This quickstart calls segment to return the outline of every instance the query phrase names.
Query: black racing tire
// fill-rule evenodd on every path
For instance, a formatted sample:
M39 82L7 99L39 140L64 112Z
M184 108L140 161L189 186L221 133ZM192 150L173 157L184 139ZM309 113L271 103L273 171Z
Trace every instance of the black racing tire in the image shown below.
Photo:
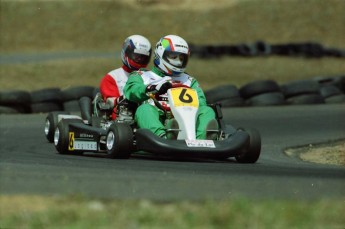
M219 101L235 97L240 97L240 95L237 87L233 85L229 84L228 85L224 85L215 87L206 91L205 92L205 96L208 103L215 103Z
M247 132L249 136L249 144L248 148L244 151L244 153L240 155L235 157L237 162L242 163L255 163L259 159L261 152L261 138L260 134L256 129L250 128L245 128L247 129L243 129L243 131Z
M291 97L286 100L287 102L287 104L293 105L310 104L321 104L325 103L325 101L323 97L319 94L306 94L304 95L299 95Z
M329 85L325 86L322 86L320 89L320 93L323 97L324 98L332 97L333 96L343 94L341 90L337 87L333 85Z
M100 93L100 88L99 87L95 87L92 94L92 99L95 98L98 93Z
M50 112L47 116L46 118L44 132L46 137L49 142L54 142L54 133L59 121L58 119L58 115L63 114L69 115L71 113L67 112L61 111L56 111L54 112Z
M30 104L19 104L15 105L0 105L3 109L0 110L0 113L31 113L31 111Z
M61 103L62 99L61 94L61 89L59 88L45 88L47 89L42 89L33 91L30 93L31 99L31 103L39 103L50 102Z
M260 94L271 92L281 92L281 88L280 87L275 81L271 80L257 80L259 81L254 81L244 85L239 89L240 95L245 99L247 99Z
M80 111L79 100L72 100L64 102L63 103L63 110L65 111L74 112L78 112Z
M220 99L217 103L221 104L221 107L225 108L230 107L240 107L245 106L245 102L243 98L241 97L234 97L230 98L221 100Z
M73 87L62 90L62 98L63 102L74 100L79 100L81 97L86 96L93 99L95 87L91 86L76 86L74 87Z
M325 99L325 103L329 104L338 103L345 103L345 94L339 94L341 95L336 95L329 97Z
M319 94L320 92L320 86L316 81L310 80L299 80L297 81L293 81L285 84L281 86L282 91L285 96L285 98L289 98L295 96L306 94Z
M256 46L252 44L244 44L246 43L237 45L237 47L239 55L244 56L256 56L257 54Z
M70 150L69 149L69 143L70 145L69 136L69 124L74 123L83 123L83 121L79 119L62 119L58 124L55 130L54 135L54 144L59 154L77 154ZM77 153L78 156L81 153Z
M254 42L256 43L254 44L256 49L257 55L270 55L272 51L271 45L268 44L263 41L258 40L258 41Z
M18 110L17 110L14 108L7 106L1 106L0 104L0 114L17 114L19 113Z
M1 91L0 94L0 105L24 105L29 106L31 102L31 100L30 93L26 91L20 90L11 90L9 91Z
M281 92L270 92L268 93L260 94L252 97L247 100L246 101L246 105L253 106L268 106L285 105L286 103L284 96Z
M109 127L106 138L106 143L107 153L109 158L122 159L128 159L133 151L134 151L134 138L133 131L130 125L126 123L114 123Z
M329 85L335 86L341 90L341 91L345 93L345 75L339 75L337 76L319 76L314 78L313 80L317 82L322 86L331 86Z
M34 113L46 113L54 111L63 111L62 105L60 103L52 102L43 102L41 103L35 103L31 104L31 112Z

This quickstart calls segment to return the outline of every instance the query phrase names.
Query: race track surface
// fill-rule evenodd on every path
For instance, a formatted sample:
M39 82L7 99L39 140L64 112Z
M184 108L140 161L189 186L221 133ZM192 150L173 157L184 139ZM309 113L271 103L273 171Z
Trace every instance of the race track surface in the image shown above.
M127 160L108 159L101 155L92 155L76 156L58 154L54 146L46 140L43 131L46 114L22 115L0 115L0 194L37 194L52 195L79 194L84 196L127 199L146 198L165 201L180 200L219 199L237 197L259 198L302 199L337 198L345 196L345 166L322 165L301 161L297 158L288 157L282 152L285 148L324 142L345 138L345 105L312 105L308 106L259 107L222 109L226 123L232 124L237 127L255 127L261 132L263 146L261 156L257 164L240 164L231 159L225 162L211 161L188 161L168 160L159 158L134 157Z

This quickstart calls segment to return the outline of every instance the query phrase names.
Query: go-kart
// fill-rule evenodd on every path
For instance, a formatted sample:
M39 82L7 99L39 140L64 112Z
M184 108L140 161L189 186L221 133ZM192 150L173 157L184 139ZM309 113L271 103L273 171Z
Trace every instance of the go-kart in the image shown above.
M159 156L164 156L176 158L226 159L234 156L239 163L254 163L258 160L261 150L261 139L258 131L250 128L246 129L242 128L237 129L230 125L224 123L220 104L208 104L215 111L219 129L206 130L215 136L213 140L204 140L196 139L195 127L196 123L196 116L199 105L198 97L196 91L187 87L176 87L168 90L167 95L169 106L165 107L160 104L152 94L151 99L159 108L163 109L167 120L174 118L178 124L178 129L166 128L167 133L171 132L175 133L176 139L167 139L157 136L147 129L138 128L134 119L135 106L125 99L118 104L117 111L117 117L114 121L109 119L109 114L113 110L106 107L103 101L95 99L92 103L90 99L84 98L80 98L81 117L67 114L62 114L57 112L48 114L46 121L45 133L47 138L50 142L54 142L55 147L60 154L81 154L85 152L90 152L107 154L110 158L127 159L133 154L143 152ZM90 111L93 104L94 112Z

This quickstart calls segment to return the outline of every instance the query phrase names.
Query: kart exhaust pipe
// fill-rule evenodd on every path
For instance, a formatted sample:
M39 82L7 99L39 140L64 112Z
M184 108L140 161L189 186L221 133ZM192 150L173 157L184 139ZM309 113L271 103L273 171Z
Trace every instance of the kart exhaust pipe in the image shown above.
M84 96L79 99L79 103L81 114L82 119L88 121L88 123L91 123L92 118L91 117L92 108L91 103L91 99L88 97Z

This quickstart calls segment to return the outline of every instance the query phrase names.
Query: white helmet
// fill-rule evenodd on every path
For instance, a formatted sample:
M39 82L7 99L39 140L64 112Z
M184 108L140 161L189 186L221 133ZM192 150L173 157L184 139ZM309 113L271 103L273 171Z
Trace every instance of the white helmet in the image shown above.
M143 36L139 35L132 35L125 39L122 49L121 54L121 56L123 64L133 70L137 70L141 68L145 68L148 64L150 61L152 51L151 46L151 44L148 39Z
M174 76L184 72L186 68L188 61L190 53L189 47L186 41L182 38L178 36L174 35L167 35L159 40L157 44L156 43L155 54L154 65L168 75Z

